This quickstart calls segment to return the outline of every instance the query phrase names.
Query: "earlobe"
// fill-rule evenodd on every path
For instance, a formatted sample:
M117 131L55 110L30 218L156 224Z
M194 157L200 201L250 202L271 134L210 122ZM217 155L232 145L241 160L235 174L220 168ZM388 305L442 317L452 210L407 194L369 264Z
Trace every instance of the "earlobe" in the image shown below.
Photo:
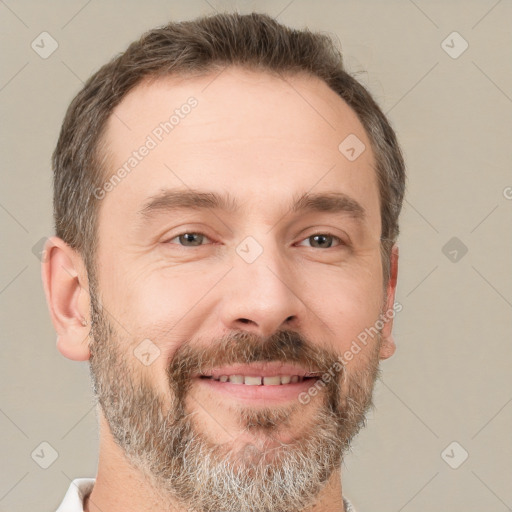
M89 324L89 299L87 275L81 256L61 239L57 237L52 237L47 240L45 247L45 256L42 262L42 278L45 294L53 325L58 334L57 343L58 350L67 358L78 361L88 360L90 356L88 344Z
M385 310L383 313L383 317L384 325L381 332L381 339L382 337L379 359L386 359L392 356L397 348L392 334L393 320L396 311L394 306L395 302L396 287L397 283L398 267L399 249L397 245L395 244L392 249L390 257L390 275L387 287L387 296Z
M396 349L396 345L393 336L390 334L384 338L383 336L380 351L379 358L382 360L386 359L390 357L395 353Z
M85 335L84 339L77 343L79 337L78 333L69 333L65 336L57 335L56 347L63 356L74 361L87 361L90 357L90 352L88 348L88 342L89 334Z

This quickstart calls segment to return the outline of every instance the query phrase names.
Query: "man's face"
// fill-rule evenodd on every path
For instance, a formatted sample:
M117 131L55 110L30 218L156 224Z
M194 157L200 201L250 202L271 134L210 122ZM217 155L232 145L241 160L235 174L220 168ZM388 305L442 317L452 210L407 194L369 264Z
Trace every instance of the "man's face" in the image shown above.
M320 80L302 77L281 79L265 74L230 68L221 73L190 79L167 78L139 85L118 106L109 121L106 141L110 156L109 176L135 157L100 203L96 282L91 282L92 312L91 371L105 418L114 438L134 465L151 478L156 489L190 500L198 510L236 511L299 510L312 501L340 464L342 452L363 422L378 369L380 336L370 340L350 361L340 359L360 333L373 326L384 310L378 187L369 140L354 112ZM171 192L194 192L227 195L235 209L175 206ZM367 147L354 161L337 147L352 133ZM293 202L305 194L330 196L313 207L293 210ZM318 378L301 379L306 372L320 375L331 374L322 387ZM162 126L178 108L172 128ZM340 199L341 208L332 208L333 193ZM193 108L181 108L191 96L195 99Z

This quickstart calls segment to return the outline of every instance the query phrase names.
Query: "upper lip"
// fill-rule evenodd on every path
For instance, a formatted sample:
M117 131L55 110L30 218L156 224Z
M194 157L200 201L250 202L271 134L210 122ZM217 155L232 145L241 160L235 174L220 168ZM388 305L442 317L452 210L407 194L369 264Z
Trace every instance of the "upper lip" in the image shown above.
M317 370L307 370L299 366L281 363L253 363L255 364L243 365L243 364L220 367L212 369L203 373L194 375L194 377L207 376L212 376L217 379L223 375L228 375L259 376L266 377L288 375L292 376L295 375L306 377L317 377L321 372Z

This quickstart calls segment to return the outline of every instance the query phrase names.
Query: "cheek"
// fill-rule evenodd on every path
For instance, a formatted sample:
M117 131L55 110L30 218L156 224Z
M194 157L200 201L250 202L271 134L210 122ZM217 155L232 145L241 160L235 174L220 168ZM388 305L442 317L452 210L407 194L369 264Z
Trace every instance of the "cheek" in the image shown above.
M147 338L157 345L167 361L182 342L193 337L195 332L205 319L206 313L204 308L207 301L201 300L219 279L215 275L203 276L200 272L187 273L177 269L150 269L139 269L134 273L126 273L121 277L122 283L117 289L116 309L119 322L123 322L126 327L124 334L132 339L135 344Z
M338 352L342 352L348 349L354 340L357 340L360 335L374 326L381 312L383 299L381 281L381 275L377 264L372 272L366 270L358 271L354 269L350 272L343 272L338 269L322 279L316 279L314 283L312 279L304 283L304 289L308 290L307 297L307 303L329 328L329 336L333 337L334 344Z

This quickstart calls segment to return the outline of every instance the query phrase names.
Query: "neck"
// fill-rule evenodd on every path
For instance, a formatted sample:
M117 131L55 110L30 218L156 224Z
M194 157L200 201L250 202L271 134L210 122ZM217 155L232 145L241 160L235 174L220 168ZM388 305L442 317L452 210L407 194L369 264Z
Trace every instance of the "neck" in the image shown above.
M143 474L129 463L120 447L116 444L102 415L100 415L100 444L98 469L95 484L91 493L84 501L84 512L128 512L132 511L143 512L162 512L171 510L175 512L188 512L187 508L168 496L164 497L158 495L154 488L147 481ZM301 512L345 512L342 496L341 475L339 469L333 473L313 506Z

